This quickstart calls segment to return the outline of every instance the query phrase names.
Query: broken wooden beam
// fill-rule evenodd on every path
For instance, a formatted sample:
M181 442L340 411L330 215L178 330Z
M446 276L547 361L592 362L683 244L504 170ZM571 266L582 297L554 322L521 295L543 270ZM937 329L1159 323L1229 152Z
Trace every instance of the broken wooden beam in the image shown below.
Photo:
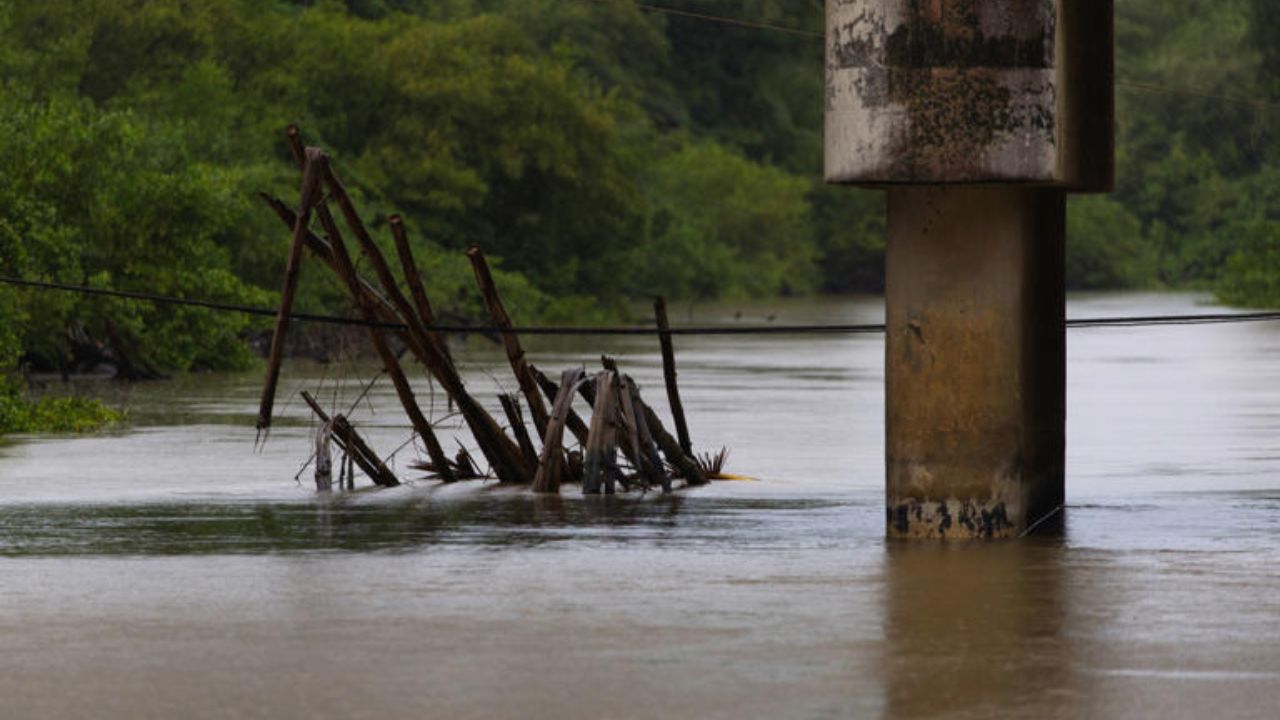
M585 448L584 471L582 488L583 494L599 494L602 490L608 494L613 494L616 474L616 462L618 415L617 373L607 370L598 374L595 380L596 390L588 441Z
M585 374L581 368L573 368L563 372L560 385L554 397L551 413L546 432L543 437L543 448L532 489L536 493L554 493L558 492L566 460L565 452L562 447L563 435L569 416L572 412L571 407L577 385Z
M678 441L668 433L655 411L637 395L636 400L656 443L669 464L683 477L689 486L707 484L707 478L695 460L684 453ZM603 356L602 363L605 368L616 372L618 367L614 358Z
M588 433L588 428L585 422L570 406L567 410L567 414L565 422L566 426L574 436L579 445L585 446ZM560 387L543 373L536 366L529 364L530 370L533 378L548 399L554 403L560 392Z
M640 461L637 470L645 490L655 485L660 485L665 493L671 491L671 480L667 473L641 407L638 385L628 376L622 375L620 379L619 394L627 430L629 435L628 440L632 447L632 455Z
M522 453L530 466L536 467L538 463L538 455L526 428L519 404L518 395L503 393L498 396L513 434L516 438Z
M302 391L301 396L321 421L331 425L335 440L351 459L377 486L388 487L398 486L400 482L385 464L349 423L346 417L340 414L330 417L308 391Z

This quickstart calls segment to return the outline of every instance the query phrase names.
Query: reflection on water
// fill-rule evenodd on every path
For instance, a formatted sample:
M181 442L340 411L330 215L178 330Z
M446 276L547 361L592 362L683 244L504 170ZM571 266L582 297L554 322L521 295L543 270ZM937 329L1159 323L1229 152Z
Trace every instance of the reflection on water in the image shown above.
M817 526L816 516L849 508L847 504L822 500L702 498L678 494L645 498L610 496L567 499L561 496L529 496L504 490L441 501L418 496L391 502L364 502L339 496L308 503L148 503L132 505L38 505L0 506L0 557L115 555L162 555L253 554L318 551L373 552L414 552L444 545L519 549L569 541L578 546L627 546L660 543L667 548L682 546L702 547L719 542L770 543L778 534Z
M1033 540L991 545L919 545L883 541L881 341L873 337L680 338L681 383L696 445L732 447L730 470L761 477L670 497L538 497L489 486L412 486L323 499L292 479L309 447L309 418L283 395L281 420L266 448L254 453L252 425L260 379L251 375L196 377L126 389L133 425L91 438L15 438L0 448L0 717L796 717L1274 718L1280 692L1280 326L1258 325L1082 331L1070 335L1069 504L1061 529ZM1196 311L1194 297L1126 294L1074 301L1074 316ZM407 431L389 387L378 387L354 417L383 453L403 443ZM821 301L770 307L780 322L868 322L881 314L876 302ZM285 368L285 392L324 380L326 403L349 404L368 367ZM645 388L662 388L657 354L643 338L606 341ZM531 341L533 359L552 370L595 357L602 340ZM477 344L459 352L473 389L491 388L505 364L497 349ZM733 322L732 308L701 320Z
M1070 636L1066 631L1063 544L1060 538L1044 537L991 547L890 544L887 559L885 666L889 717L927 717L943 709L953 717L990 717L993 709L1036 708L1064 717L1078 716L1079 699Z

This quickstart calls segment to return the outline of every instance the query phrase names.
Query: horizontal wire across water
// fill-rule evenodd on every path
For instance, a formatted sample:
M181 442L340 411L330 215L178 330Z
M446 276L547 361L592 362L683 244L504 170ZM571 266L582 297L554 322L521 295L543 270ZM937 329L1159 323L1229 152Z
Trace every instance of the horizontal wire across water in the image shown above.
M503 327L479 325L433 324L427 330L448 333L469 333L559 336L648 336L664 334L691 336L737 335L742 336L817 334L882 334L887 327L883 324L816 324L737 326L696 326L676 327L664 332L655 327L615 326L553 326ZM189 299L148 293L116 290L0 276L0 284L33 289L71 292L86 295L144 301L159 304L196 307L217 311L271 317L278 315L277 309L197 299ZM1192 325L1280 321L1280 311L1265 312L1194 314L1067 319L1067 328L1137 327L1169 325ZM290 318L297 321L394 329L405 329L401 323L375 322L349 317L292 312Z

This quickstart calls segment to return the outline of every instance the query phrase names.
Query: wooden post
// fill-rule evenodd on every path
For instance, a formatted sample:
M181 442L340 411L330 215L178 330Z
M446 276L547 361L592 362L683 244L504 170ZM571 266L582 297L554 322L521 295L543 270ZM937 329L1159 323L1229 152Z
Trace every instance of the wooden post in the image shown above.
M646 424L667 461L686 481L689 486L703 485L709 481L695 460L684 453L677 439L670 435L655 412L637 393L634 399L637 408L643 415ZM583 383L583 397L594 404L595 394L589 383ZM606 356L602 358L602 363L606 369L616 372L618 368L615 359Z
M574 368L565 371L562 375L561 383L554 397L551 415L547 431L543 438L543 449L533 487L534 493L557 493L559 489L565 457L561 444L568 417L572 414L571 406L576 387L584 375L582 368Z
M619 394L633 456L639 460L638 470L647 490L653 484L662 485L664 492L670 492L671 484L644 415L640 408L640 399L638 387L629 376L621 375Z
M300 394L312 410L323 423L330 424L333 429L334 439L353 461L357 465L365 472L376 485L387 487L399 486L399 481L380 458L355 430L343 415L329 416L318 402L305 390Z
M605 370L597 375L595 397L587 446L585 450L585 467L582 488L584 494L599 494L603 485L607 494L613 494L613 476L616 465L617 405L617 373Z
M513 326L499 295L481 248L473 245L466 251L472 265L476 280L494 325L503 331L501 337L510 365L528 405L536 427L540 436L545 436L548 422L548 413L539 390L525 358L525 353L517 335L510 331Z
M567 411L566 424L580 446L585 446L588 434L588 426L570 406ZM554 403L560 392L560 388L534 365L530 364L529 368L534 379L547 398Z
M670 407L676 427L680 445L685 454L692 457L693 453L692 445L678 388L673 345L667 313L665 299L659 296L654 302L655 318L659 332L665 384Z
M390 378L400 401L415 430L426 446L436 474L445 482L453 482L455 478L448 459L429 421L421 412L409 382L397 358L391 350L379 328L368 327L368 334L385 370ZM347 286L365 320L371 322L376 321L376 312L362 292L358 283L356 270L339 231L331 218L322 218L322 223L326 225L330 246L338 273ZM327 158L322 155L317 159L323 171L327 165Z
M332 491L332 458L331 449L332 427L326 423L318 427L315 439L315 480L318 492L326 493Z
M407 238L403 221L400 215L394 214L388 218L398 256L421 322L429 327L435 324L435 316L428 298L419 268L416 264ZM446 340L441 332L434 330L427 330L446 358L452 363Z
M517 444L508 437L497 423L467 391L461 379L442 349L432 340L409 301L399 289L384 256L369 235L346 191L330 166L325 165L323 180L379 279L383 292L407 328L408 345L454 400L486 457L503 482L527 483L532 481L534 469L526 466Z
M256 426L259 433L269 430L285 341L295 295L302 251L308 231L308 226L312 210L317 201L320 177L313 153L309 153L305 161L300 202L293 226L293 232L279 308L268 357L267 369Z
M517 395L504 393L499 395L499 400L514 435L528 464L536 467L538 463L538 456L524 423Z

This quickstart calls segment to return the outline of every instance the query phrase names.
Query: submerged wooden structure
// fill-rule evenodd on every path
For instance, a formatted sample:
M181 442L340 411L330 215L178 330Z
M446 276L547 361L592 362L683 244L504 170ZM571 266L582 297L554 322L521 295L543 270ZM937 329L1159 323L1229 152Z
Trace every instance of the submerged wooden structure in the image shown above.
M401 217L388 218L399 267L399 276L382 252L322 149L303 146L296 126L286 131L292 152L303 176L297 207L264 193L261 197L291 232L292 239L257 421L259 435L269 431L289 321L305 249L336 274L367 326L369 341L394 389L411 427L424 446L428 458L409 465L444 483L494 477L502 483L527 486L537 493L556 493L564 483L580 483L585 494L658 489L670 493L678 479L685 487L701 485L717 474L724 454L701 461L694 455L677 389L673 350L663 300L655 302L666 388L680 439L667 432L657 414L642 398L638 385L605 356L600 371L589 375L582 367L564 370L557 384L529 362L479 246L466 251L494 330L499 334L520 392L498 396L508 425L504 427L467 388L436 323L424 280L414 260ZM343 415L326 413L310 394L302 395L321 424L315 450L317 490L332 489L331 445L341 452L339 487L350 487L354 464L378 486L395 486L401 482ZM452 458L446 453L433 424L420 408L400 357L406 353L421 365L457 410L489 469L481 472L465 446ZM346 237L353 238L374 279L367 278L357 269ZM574 411L574 398L579 396L591 410L589 422ZM524 409L528 409L540 449L525 424ZM574 444L566 443L566 429Z

